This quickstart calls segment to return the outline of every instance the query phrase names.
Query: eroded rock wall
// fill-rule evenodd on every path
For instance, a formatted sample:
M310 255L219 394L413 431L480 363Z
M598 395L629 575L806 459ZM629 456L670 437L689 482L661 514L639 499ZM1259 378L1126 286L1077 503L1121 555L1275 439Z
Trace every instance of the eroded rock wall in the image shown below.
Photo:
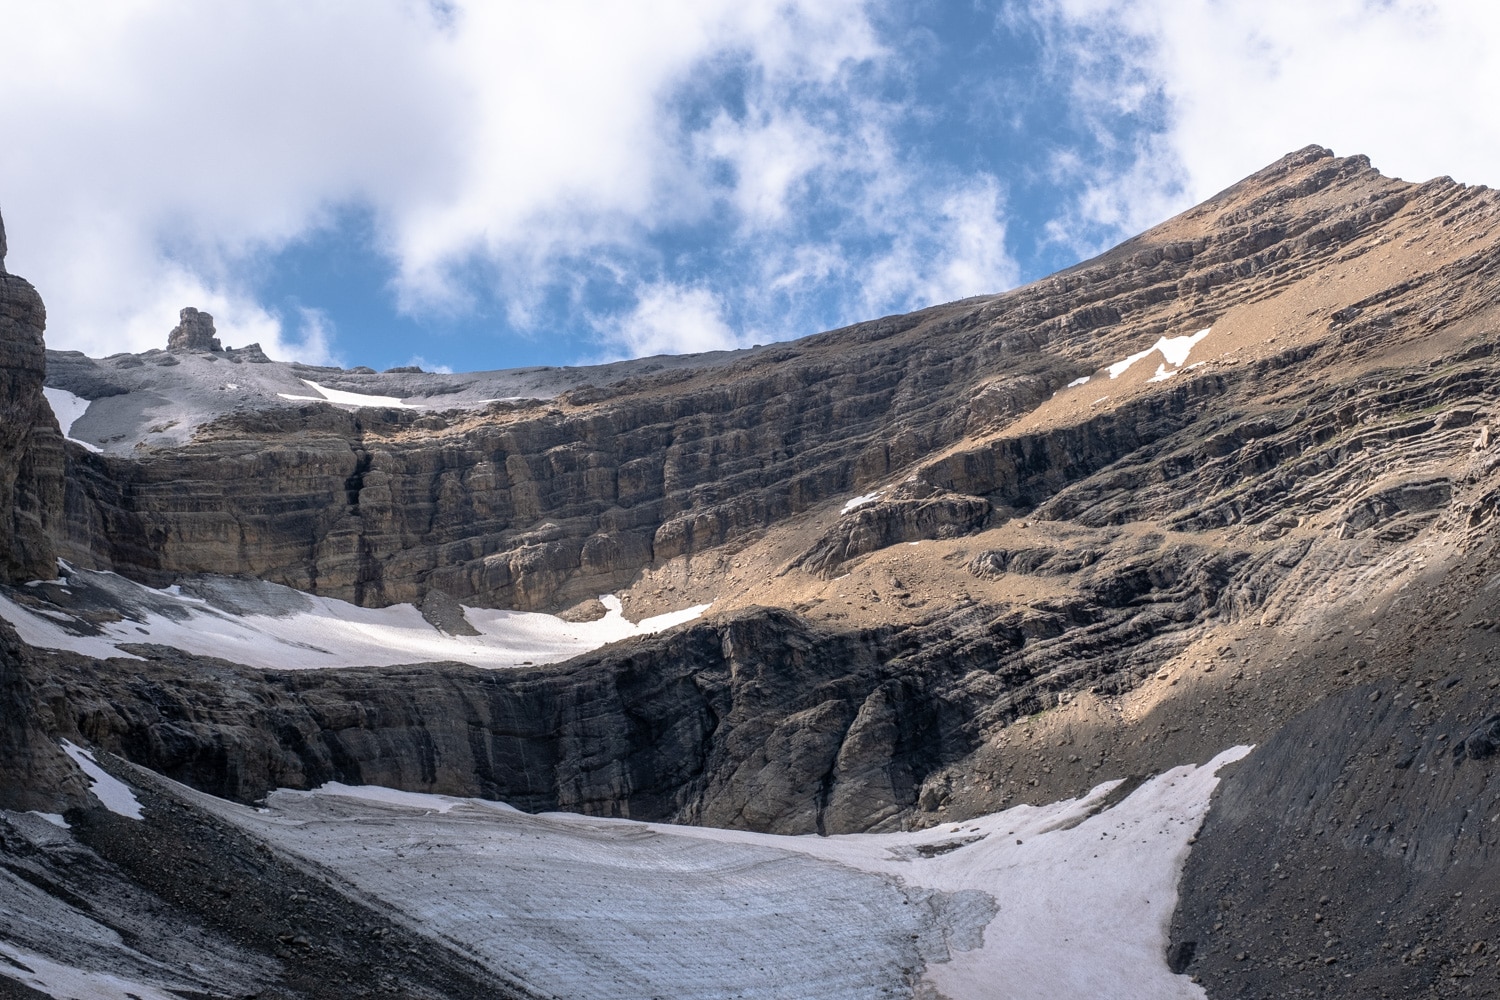
M3 226L0 222L0 512L0 582L54 577L56 556L53 539L63 500L63 449L60 431L42 392L46 362L44 342L45 312L41 298L27 281L4 270Z
M1296 280L1308 268L1338 260L1348 242L1414 212L1452 220L1481 209L1477 197L1451 182L1417 186L1383 177L1364 160L1310 147L1280 161L1207 204L1084 265L1005 295L962 302L823 334L713 369L661 373L565 394L553 403L497 404L483 415L426 415L366 409L354 415L311 405L299 415L255 413L226 418L185 447L156 449L138 459L84 457L69 500L65 549L82 562L159 584L190 571L244 574L367 604L418 601L432 588L473 603L532 609L564 605L625 584L642 568L725 544L738 545L819 505L914 469L923 481L960 495L973 510L1026 511L1075 481L1199 417L1222 386L1209 378L1161 394L1158 401L1053 430L993 434L1073 380L1130 353L1146 337L1184 334ZM1337 321L1351 338L1397 309L1437 308L1441 287L1417 279L1379 302L1347 304ZM854 551L911 533L908 516L876 509L864 517L883 522L857 539L832 539L818 567L831 572ZM968 509L947 517L952 531L984 522Z

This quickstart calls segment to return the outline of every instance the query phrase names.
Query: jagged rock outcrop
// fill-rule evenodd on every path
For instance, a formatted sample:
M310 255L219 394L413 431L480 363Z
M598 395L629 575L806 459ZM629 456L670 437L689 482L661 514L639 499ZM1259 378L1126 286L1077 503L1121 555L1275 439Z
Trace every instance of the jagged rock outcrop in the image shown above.
M220 352L224 349L216 335L212 316L193 307L185 307L180 312L180 323L169 332L167 348L170 351L201 351Z
M798 562L799 569L831 579L850 559L901 543L929 539L952 538L978 531L985 525L992 512L991 503L980 497L958 495L928 487L903 484L888 498L877 498L841 513L840 518Z
M54 537L60 534L63 491L63 448L61 434L43 393L46 360L44 343L45 311L40 298L28 282L5 271L3 229L0 229L0 511L0 582L53 577L56 566Z
M12 626L0 620L0 809L59 812L84 800L85 786L59 749L38 714L32 678L38 672L27 661L28 654Z

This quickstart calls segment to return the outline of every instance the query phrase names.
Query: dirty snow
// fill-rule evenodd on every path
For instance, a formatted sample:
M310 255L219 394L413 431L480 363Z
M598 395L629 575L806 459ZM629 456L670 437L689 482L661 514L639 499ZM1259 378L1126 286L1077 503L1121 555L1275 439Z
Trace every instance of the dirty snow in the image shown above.
M810 995L833 1000L926 990L957 1000L1110 997L1114 1000L1203 1000L1203 989L1166 969L1165 952L1177 881L1222 766L1249 752L1240 746L1201 767L1180 766L1152 779L1113 807L1097 812L1114 781L1081 798L1041 807L1022 806L964 822L911 833L792 837L556 814L532 816L479 800L325 786L314 792L275 791L259 811L198 795L205 808L347 880L401 913L420 931L457 944L499 975L515 975L537 993L572 997L773 998Z
M846 502L843 506L840 512L841 516L867 505L876 502L882 495L884 490L878 490L871 493L854 497Z
M89 752L67 740L63 740L61 744L65 752L84 772L90 780L90 791L108 811L135 820L142 819L141 807L134 794L129 787L102 769Z
M7 977L57 1000L181 1000L181 994L160 989L107 972L86 970L59 963L0 941L0 977Z
M1211 331L1212 327L1201 330L1195 334L1170 338L1162 337L1151 347L1112 364L1108 368L1109 379L1116 379L1137 362L1146 359L1158 351L1174 369L1180 369L1186 361L1194 346L1204 339ZM1148 381L1163 381L1176 371L1164 374L1165 364L1158 368L1157 375Z
M93 625L61 608L26 608L0 593L0 615L16 627L22 639L33 647L70 651L97 658L141 658L118 648L123 643L157 643L192 653L265 669L306 669L454 661L487 669L559 662L623 639L658 632L700 617L711 605L695 605L633 623L624 617L620 600L612 594L600 597L608 613L598 621L573 623L542 613L464 608L466 617L481 635L452 636L431 625L411 603L369 609L331 598L307 595L282 587L213 578L198 583L205 591L229 595L220 607L201 597L188 596L177 586L157 591L110 574L74 570L68 578L73 590L107 590L109 599L99 601L124 613L124 620ZM232 601L237 600L256 613L235 613Z
M103 450L95 444L72 437L71 430L76 421L83 416L91 404L90 400L85 399L65 390L48 387L44 387L43 393L57 421L64 438L78 444L91 451L98 453Z

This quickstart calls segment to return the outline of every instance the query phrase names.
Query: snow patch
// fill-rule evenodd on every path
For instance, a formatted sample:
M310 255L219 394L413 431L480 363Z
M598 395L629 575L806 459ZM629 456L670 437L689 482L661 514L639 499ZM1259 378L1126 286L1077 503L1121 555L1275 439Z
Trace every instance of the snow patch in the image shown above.
M65 390L44 386L43 393L57 421L65 439L74 442L95 453L102 453L102 449L95 444L72 437L71 430L74 424L89 408L92 402Z
M65 830L71 829L70 825L61 814L44 812L31 809L30 814L39 817L52 825Z
M106 972L86 970L59 963L0 941L0 977L7 977L57 1000L181 1000L181 994L162 990Z
M102 660L113 657L137 660L144 658L118 650L116 642L124 639L123 633L118 640L94 635L81 635L49 620L55 612L44 617L36 611L20 606L0 593L0 616L15 627L21 640L34 648L67 651Z
M1091 376L1083 376L1068 382L1066 388L1071 388L1081 386L1087 384L1090 380Z
M65 752L81 768L91 781L90 791L109 812L139 821L143 816L139 803L131 789L99 766L89 752L67 740L63 740L61 744Z
M624 617L620 600L612 594L600 597L609 612L598 621L575 623L542 613L464 608L466 618L481 634L474 636L452 636L431 625L411 603L368 609L334 599L301 594L286 588L272 588L290 599L285 613L233 614L184 593L176 586L157 591L107 573L73 572L74 581L98 578L123 591L132 605L124 620L93 625L55 609L27 608L0 594L0 616L15 626L23 641L37 648L72 651L89 657L142 659L118 648L125 643L158 643L197 655L210 656L257 668L282 670L393 665L452 660L487 669L555 663L627 638L653 634L700 617L712 604L694 605L632 623Z
M1108 368L1109 379L1116 379L1137 362L1145 359L1159 351L1169 364L1178 370L1185 363L1193 348L1211 332L1212 327L1201 330L1195 334L1170 338L1162 337L1151 347L1112 364ZM1175 372L1163 375L1164 366L1160 366L1156 376L1149 381L1163 381Z
M370 395L329 388L311 380L301 379L304 383L318 392L321 396L311 396L276 393L282 398L295 401L316 401L329 402L342 405L420 409L417 405L404 403L399 397Z
M847 501L843 506L840 512L841 516L877 501L883 494L884 490L877 490L871 493L855 497Z

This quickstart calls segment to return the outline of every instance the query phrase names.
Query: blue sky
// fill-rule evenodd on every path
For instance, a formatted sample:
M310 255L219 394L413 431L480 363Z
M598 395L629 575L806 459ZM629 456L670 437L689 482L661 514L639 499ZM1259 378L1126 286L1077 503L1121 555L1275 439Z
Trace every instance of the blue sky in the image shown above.
M98 355L161 345L184 304L213 311L226 343L262 342L273 356L380 368L409 363L458 370L576 362L764 343L1026 282L1078 261L1311 141L1370 156L1388 174L1499 183L1500 120L1476 95L1500 93L1500 18L1487 5L1390 0L1230 3L1219 0L1063 0L893 3L826 0L486 3L130 0L39 5L1 0L0 204L10 233L10 269L33 280L49 303L49 345Z

